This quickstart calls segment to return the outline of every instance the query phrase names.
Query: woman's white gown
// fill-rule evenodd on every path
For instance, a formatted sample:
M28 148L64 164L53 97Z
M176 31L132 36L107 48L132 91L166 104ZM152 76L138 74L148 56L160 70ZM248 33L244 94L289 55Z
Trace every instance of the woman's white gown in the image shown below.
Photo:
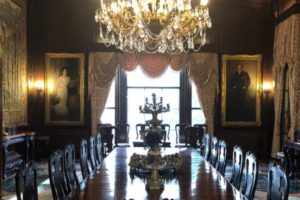
M60 117L67 116L68 114L68 108L67 104L68 96L68 87L67 87L70 81L70 78L67 76L62 76L58 78L56 94L59 99L59 103L54 106L55 115Z

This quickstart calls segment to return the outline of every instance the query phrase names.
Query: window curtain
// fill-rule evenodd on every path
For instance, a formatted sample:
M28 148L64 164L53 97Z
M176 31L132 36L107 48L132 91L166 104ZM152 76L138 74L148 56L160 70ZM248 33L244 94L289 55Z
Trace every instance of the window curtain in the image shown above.
M207 120L208 129L209 133L213 133L214 121L214 111L215 101L212 101L216 96L218 92L218 81L217 58L217 54L207 53L183 54L178 55L160 54L132 53L133 54L119 53L94 52L89 54L89 94L91 98L91 110L92 132L95 135L97 126L100 122L100 118L104 110L106 102L109 92L111 83L116 73L116 67L119 63L126 71L132 71L139 65L147 76L153 78L158 77L164 73L168 66L177 71L182 69L184 66L188 66L190 77L195 81L199 98L201 99L204 113Z
M289 93L291 120L291 126L289 131L286 136L290 140L294 141L294 132L296 127L300 125L299 121L299 116L298 114L300 110L298 102L300 98L300 93L299 89L300 83L299 75L300 61L300 25L300 14L296 14L291 16L284 21L277 25L275 29L274 45L273 58L273 74L275 82L274 95L274 100L275 118L273 135L272 148L272 155L274 156L276 152L281 151L280 146L280 132L281 116L283 96L284 69L286 64L288 65L289 86Z
M209 53L193 53L189 55L189 76L195 83L199 100L201 100L202 106L203 111L206 118L206 123L208 127L208 134L214 134L214 122L215 104L215 100L218 94L219 90L218 61L217 54Z

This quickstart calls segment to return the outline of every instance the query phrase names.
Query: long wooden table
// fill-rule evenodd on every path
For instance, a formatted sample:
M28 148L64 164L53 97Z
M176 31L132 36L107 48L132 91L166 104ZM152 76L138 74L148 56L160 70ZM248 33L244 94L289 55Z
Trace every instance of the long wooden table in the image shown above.
M211 200L215 199L219 200L228 199L232 200L245 199L238 191L234 189L230 183L224 178L207 162L201 157L199 151L192 148L168 148L162 149L162 153L166 154L178 152L182 162L182 169L174 175L164 175L164 191L159 191L155 190L147 191L145 190L146 181L145 176L135 176L131 177L129 173L130 168L128 165L131 155L134 153L146 154L147 150L143 148L127 148L117 147L112 152L102 163L98 171L70 195L68 199L81 199L90 200L94 199L101 200L117 199L115 200L133 199L137 200L148 199L182 199L186 200L191 199L196 199Z

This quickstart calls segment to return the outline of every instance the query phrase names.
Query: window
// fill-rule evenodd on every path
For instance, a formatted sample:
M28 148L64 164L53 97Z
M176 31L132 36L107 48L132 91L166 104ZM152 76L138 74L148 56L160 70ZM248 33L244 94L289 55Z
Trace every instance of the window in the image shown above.
M193 81L189 81L191 82L191 123L192 125L197 124L205 124L206 119L205 118L202 108L202 106L200 105L197 93L196 87Z
M131 139L135 139L136 135L135 128L136 124L141 123L145 123L145 121L152 118L152 114L141 114L139 110L139 106L143 106L145 102L145 98L148 97L148 101L152 102L152 94L155 93L158 101L159 101L160 97L163 97L163 105L169 103L170 107L170 111L159 115L157 118L163 120L163 123L169 123L172 130L179 121L179 109L180 77L180 73L168 68L164 74L157 78L150 78L145 75L138 66L134 71L130 72L126 72L127 76L127 115L127 120L130 125L131 129Z
M113 79L113 82L112 82L108 98L106 103L105 108L101 117L101 123L110 123L114 125L115 123L115 82Z

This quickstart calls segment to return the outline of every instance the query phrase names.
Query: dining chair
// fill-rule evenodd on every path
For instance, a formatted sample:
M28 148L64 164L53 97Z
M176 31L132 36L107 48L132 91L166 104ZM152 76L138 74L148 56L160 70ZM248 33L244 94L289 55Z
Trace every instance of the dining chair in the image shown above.
M216 168L219 173L224 176L225 174L226 165L227 159L227 145L225 141L223 140L219 140L218 147L218 157L217 161Z
M187 123L180 123L175 125L176 139L176 144L181 143L181 144L184 143L185 145L185 133L184 129L185 127L191 125Z
M213 167L217 167L216 166L218 155L218 139L216 137L212 136L211 140L210 151L210 163Z
M198 145L198 139L199 141L198 134L198 128L193 126L187 126L184 128L185 138L185 146L188 146L196 148Z
M116 127L111 125L112 124L107 123L105 124L99 124L98 127L98 131L99 131L101 135L101 139L103 147L106 149L104 153L106 156L106 152L111 152L113 148L113 139L116 134Z
M170 124L166 123L162 123L164 124L160 124L160 128L161 128L163 132L162 135L162 139L164 142L165 143L168 138L169 141L170 126Z
M101 139L101 135L98 133L97 135L96 133L95 139L95 143L96 159L99 164L102 162L103 158L103 151Z
M116 146L121 147L127 147L131 146L129 144L129 139L130 125L127 123L118 123L115 125L116 129L115 142Z
M267 196L267 200L287 200L288 198L289 192L290 182L289 178L285 172L280 166L273 162L272 161L269 165L268 176Z
M67 191L65 178L64 171L64 158L63 153L61 150L57 150L51 154L48 165L49 175L51 189L53 197L53 199L57 200L61 200L65 198L67 195Z
M136 137L137 135L136 139L144 140L145 135L148 130L149 130L150 126L147 124L139 123L137 124L136 125Z
M205 133L203 136L201 149L201 153L205 160L209 161L210 153L211 137L209 134Z
M238 191L240 187L240 186L243 169L243 162L244 156L243 151L241 147L237 145L235 145L233 149L232 160L232 172L230 180L230 182Z
M90 173L88 161L88 152L87 141L86 139L82 139L80 145L80 163L82 175L83 180L84 179L86 179Z
M89 153L89 158L91 165L92 171L95 171L98 166L99 166L98 161L97 163L95 156L96 158L95 151L95 140L93 136L92 135L89 139L89 143L88 148L89 146L88 155Z
M258 175L258 165L256 156L252 153L251 152L247 152L246 154L244 168L245 166L245 173L244 182L242 190L242 194L249 200L253 200L256 188L257 181Z
M204 133L207 133L207 125L205 124L194 124L193 126L197 128L198 135L200 143L201 146L201 142L203 141L201 141L203 137Z
M17 200L37 200L38 198L37 185L37 175L36 164L34 163L28 163L23 165L17 170L16 175L16 192Z
M74 144L69 144L65 147L64 152L64 167L66 179L66 183L68 191L68 193L75 189L78 185L79 187L79 181L76 173L75 156L75 148Z

